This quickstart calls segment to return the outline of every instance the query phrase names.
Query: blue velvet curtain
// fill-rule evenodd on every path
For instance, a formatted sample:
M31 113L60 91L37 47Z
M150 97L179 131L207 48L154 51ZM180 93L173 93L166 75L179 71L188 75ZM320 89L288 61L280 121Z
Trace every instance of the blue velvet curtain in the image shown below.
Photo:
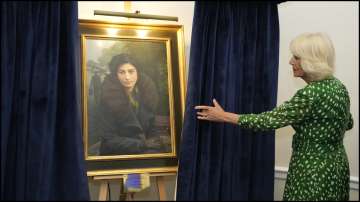
M274 131L264 132L259 132L243 129L235 125L197 121L194 106L199 105L213 105L211 100L215 97L221 106L227 111L244 114L251 113L259 113L276 107L279 43L279 31L277 2L211 2L197 1L195 5L192 33L187 95L179 164L177 191L177 200L273 200L274 168Z
M0 76L1 92L1 200L89 200L89 194L83 154L79 105L79 97L77 89L77 73L79 66L78 12L77 2L58 2L1 2L1 72Z

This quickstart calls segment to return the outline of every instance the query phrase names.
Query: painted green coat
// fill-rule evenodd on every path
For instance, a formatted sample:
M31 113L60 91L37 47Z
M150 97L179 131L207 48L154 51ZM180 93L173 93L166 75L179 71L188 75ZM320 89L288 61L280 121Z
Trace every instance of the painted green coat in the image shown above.
M353 127L353 120L350 111L350 101L348 92L343 84L337 78L331 77L328 79L309 83L307 86L297 92L292 99L286 102L270 111L259 114L248 114L240 115L238 122L240 126L257 130L271 130L291 125L296 132L293 137L292 146L292 153L283 198L283 200L349 200L349 165L347 155L343 144L343 140L345 132Z

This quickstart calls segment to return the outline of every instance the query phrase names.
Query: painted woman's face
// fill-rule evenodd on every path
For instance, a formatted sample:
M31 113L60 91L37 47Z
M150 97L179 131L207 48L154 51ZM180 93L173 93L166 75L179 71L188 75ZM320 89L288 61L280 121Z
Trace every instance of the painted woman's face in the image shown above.
M300 58L296 57L298 56L294 56L290 59L289 64L292 65L293 73L294 77L302 77L304 76L304 72L301 66L301 63Z
M127 63L118 67L117 75L120 82L125 88L132 90L132 89L135 85L137 81L138 77L136 67L129 63Z

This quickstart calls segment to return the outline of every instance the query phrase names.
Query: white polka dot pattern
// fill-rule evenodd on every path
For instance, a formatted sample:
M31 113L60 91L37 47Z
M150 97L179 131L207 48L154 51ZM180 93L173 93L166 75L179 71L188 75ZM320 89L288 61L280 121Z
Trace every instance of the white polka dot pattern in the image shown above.
M257 130L271 130L291 125L296 132L293 137L292 148L293 149L283 197L283 200L349 200L349 165L347 156L343 144L343 140L345 132L353 127L353 120L350 111L350 102L348 93L345 87L338 79L332 77L321 81L312 82L302 89L297 92L292 99L269 111L258 114L241 114L239 118L238 122L241 127Z

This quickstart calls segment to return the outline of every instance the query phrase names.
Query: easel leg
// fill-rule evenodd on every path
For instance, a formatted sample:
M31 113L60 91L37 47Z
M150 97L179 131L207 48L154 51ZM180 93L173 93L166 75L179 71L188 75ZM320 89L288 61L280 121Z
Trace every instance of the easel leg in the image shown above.
M161 201L165 201L166 199L165 185L164 180L164 176L156 176L156 181L159 193L159 200Z
M108 190L107 192L108 185L107 187L108 183L107 181L101 181L99 195L99 201L106 201L107 199Z
M125 192L124 181L123 179L120 179L120 186L119 195L120 193L119 197L119 201L126 201L127 199L127 193Z

